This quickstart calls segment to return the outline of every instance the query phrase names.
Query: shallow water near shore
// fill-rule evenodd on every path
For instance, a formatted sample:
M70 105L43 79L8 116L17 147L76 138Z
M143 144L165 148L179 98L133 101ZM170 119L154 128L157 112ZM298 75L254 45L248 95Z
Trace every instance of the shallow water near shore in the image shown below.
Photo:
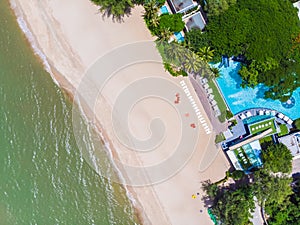
M136 220L125 191L120 185L114 184L98 175L85 161L76 144L72 126L72 106L70 101L66 99L62 92L55 84L38 59L34 56L30 47L18 26L7 1L1 1L0 7L0 145L0 225L37 224L98 224L102 225L111 224L135 224ZM109 160L102 160L108 170L112 170ZM86 137L86 144L92 148L96 146ZM103 147L99 142L97 147Z

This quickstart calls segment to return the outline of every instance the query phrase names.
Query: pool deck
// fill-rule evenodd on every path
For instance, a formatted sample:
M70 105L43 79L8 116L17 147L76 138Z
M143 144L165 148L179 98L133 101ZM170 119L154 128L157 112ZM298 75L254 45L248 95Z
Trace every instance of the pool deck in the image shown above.
M249 118L259 115L258 112L258 111L262 110L263 111L268 110L275 111L276 113L276 115L279 113L278 111L266 108L253 108L251 109L245 110L233 116L237 120L237 124L232 128L231 132L233 136L226 140L224 141L227 142L232 141L239 138L241 136L249 135L249 133L247 133L243 120L240 117L241 114L246 114L244 113L249 112L253 115L251 117L247 117ZM286 123L287 122L283 120L274 115L275 121L275 123L283 124L287 125L287 126L289 130L294 127L293 126Z
M200 100L207 115L212 125L213 129L216 133L218 133L226 131L227 127L227 123L221 123L217 117L215 117L215 114L207 97L206 91L192 75L189 75L189 78L199 99Z

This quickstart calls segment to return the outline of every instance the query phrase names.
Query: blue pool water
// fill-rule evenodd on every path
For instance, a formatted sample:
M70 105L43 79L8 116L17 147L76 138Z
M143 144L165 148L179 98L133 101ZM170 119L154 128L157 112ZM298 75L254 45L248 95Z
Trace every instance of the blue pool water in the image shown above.
M258 107L273 109L281 112L289 117L294 120L300 117L300 88L294 91L293 96L294 100L294 106L290 108L283 107L282 103L279 100L263 99L264 93L268 88L264 85L260 84L253 89L251 88L241 88L240 85L242 81L238 73L241 66L240 63L230 60L228 68L223 67L219 68L221 76L218 78L216 80L226 101L228 106L234 115L242 111L252 108L260 108ZM218 67L220 63L212 65L214 67Z
M166 14L169 13L168 9L165 5L161 7L160 10L162 14Z
M184 41L184 37L181 32L175 32L174 34L176 39L179 43Z

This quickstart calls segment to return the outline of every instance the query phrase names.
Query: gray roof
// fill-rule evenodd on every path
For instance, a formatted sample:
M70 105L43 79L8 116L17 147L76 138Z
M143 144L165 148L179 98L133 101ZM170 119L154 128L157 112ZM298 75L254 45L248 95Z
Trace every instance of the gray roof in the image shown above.
M170 0L171 3L177 14L177 12L182 12L186 11L194 6L193 1L191 0Z
M203 17L202 16L201 12L197 12L186 20L186 26L188 30L190 30L194 28L200 29L203 30L206 24L206 23Z

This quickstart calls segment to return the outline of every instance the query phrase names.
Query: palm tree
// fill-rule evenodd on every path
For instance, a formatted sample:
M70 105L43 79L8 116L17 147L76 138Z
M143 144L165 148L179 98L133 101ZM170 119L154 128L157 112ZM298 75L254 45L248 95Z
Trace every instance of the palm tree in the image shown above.
M199 56L191 51L188 51L184 58L183 64L183 68L186 72L196 74L201 70L201 68L205 66L205 64Z
M155 0L152 0L150 1L144 5L145 12L144 14L144 18L150 20L156 13L157 15L158 9L158 8Z
M182 66L185 54L186 54L187 49L175 42L171 42L173 43L166 44L164 47L165 59L164 60L169 62L175 66L180 67Z
M130 0L105 0L100 2L95 0L93 1L100 5L100 12L109 17L111 16L114 18L112 19L122 20L122 19L125 14L129 14L131 9L134 5L132 1Z
M200 48L198 52L198 54L201 58L203 60L207 62L211 61L213 58L214 54L214 50L213 50L209 47L205 47L207 46Z
M220 76L220 72L218 68L211 68L212 76L213 74L214 78L216 78Z
M157 28L159 25L159 17L157 13L156 13L154 14L153 14L149 21L151 25L155 28Z
M169 28L163 28L158 36L159 44L162 44L168 42L170 38L173 34L170 30Z

